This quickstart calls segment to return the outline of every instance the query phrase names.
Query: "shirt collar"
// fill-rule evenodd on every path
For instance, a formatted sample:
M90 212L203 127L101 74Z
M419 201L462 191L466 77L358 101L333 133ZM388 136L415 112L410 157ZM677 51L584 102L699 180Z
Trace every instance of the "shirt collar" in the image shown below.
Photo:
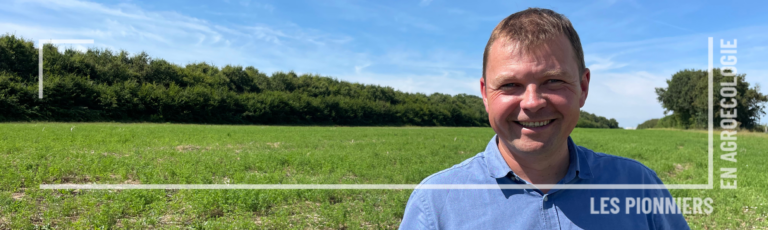
M570 135L567 140L570 161L569 168L562 182L568 182L576 176L582 179L588 179L592 178L592 174L589 163L586 156L587 152L578 147L572 140ZM507 164L500 152L497 143L497 135L495 135L488 144L485 151L483 153L484 159L490 176L494 178L500 178L505 177L510 173L514 174Z

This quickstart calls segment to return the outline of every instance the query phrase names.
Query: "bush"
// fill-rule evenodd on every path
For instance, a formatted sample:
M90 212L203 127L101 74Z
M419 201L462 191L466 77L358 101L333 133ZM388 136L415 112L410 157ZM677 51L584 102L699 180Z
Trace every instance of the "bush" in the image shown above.
M660 119L651 119L644 122L637 126L637 129L643 129L656 128L657 125Z
M669 115L662 118L661 118L657 124L656 128L669 128L686 129L687 127L685 123L681 121L681 117L673 114L674 115Z
M583 111L580 111L580 116L578 121L576 127L583 128L620 128L618 122L612 118L610 119Z

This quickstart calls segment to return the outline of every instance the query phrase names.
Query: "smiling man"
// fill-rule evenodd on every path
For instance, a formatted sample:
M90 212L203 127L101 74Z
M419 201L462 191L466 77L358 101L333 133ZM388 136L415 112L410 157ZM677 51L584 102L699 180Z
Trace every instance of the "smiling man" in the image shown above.
M409 198L400 229L690 229L666 189L558 189L564 185L662 184L655 172L634 160L596 152L576 145L569 136L579 120L580 108L584 106L589 92L590 72L585 66L580 40L570 21L564 16L548 9L531 8L511 15L500 22L493 31L485 49L483 61L483 76L480 80L480 87L490 124L496 134L489 142L485 151L461 163L426 178ZM462 189L445 189L433 185L461 185ZM478 188L485 185L503 185L496 189ZM500 187L520 185L511 189Z

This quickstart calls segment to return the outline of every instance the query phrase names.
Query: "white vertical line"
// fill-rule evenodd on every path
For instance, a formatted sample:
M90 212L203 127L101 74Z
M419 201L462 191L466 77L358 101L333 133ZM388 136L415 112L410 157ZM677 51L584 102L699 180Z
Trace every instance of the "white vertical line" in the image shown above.
M95 40L91 39L54 39L44 40L40 39L39 42L39 98L42 99L43 97L43 50L44 44L48 43L53 44L93 44Z
M713 99L713 37L709 37L708 40L708 181L709 189L714 189L713 174Z
M39 43L39 72L38 70L39 76L39 99L42 99L43 97L43 48L44 44L41 40Z

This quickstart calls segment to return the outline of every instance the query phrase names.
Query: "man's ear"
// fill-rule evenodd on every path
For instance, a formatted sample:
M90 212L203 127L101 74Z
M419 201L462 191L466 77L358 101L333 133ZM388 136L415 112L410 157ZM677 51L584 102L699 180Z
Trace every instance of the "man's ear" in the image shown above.
M584 72L581 77L580 85L581 91L580 104L580 108L584 106L588 95L589 88L589 84L591 77L591 73L589 69L585 68Z
M480 84L482 99L487 113L488 111L489 113L488 106L488 105L486 93L486 87L485 80L482 76L480 79Z

